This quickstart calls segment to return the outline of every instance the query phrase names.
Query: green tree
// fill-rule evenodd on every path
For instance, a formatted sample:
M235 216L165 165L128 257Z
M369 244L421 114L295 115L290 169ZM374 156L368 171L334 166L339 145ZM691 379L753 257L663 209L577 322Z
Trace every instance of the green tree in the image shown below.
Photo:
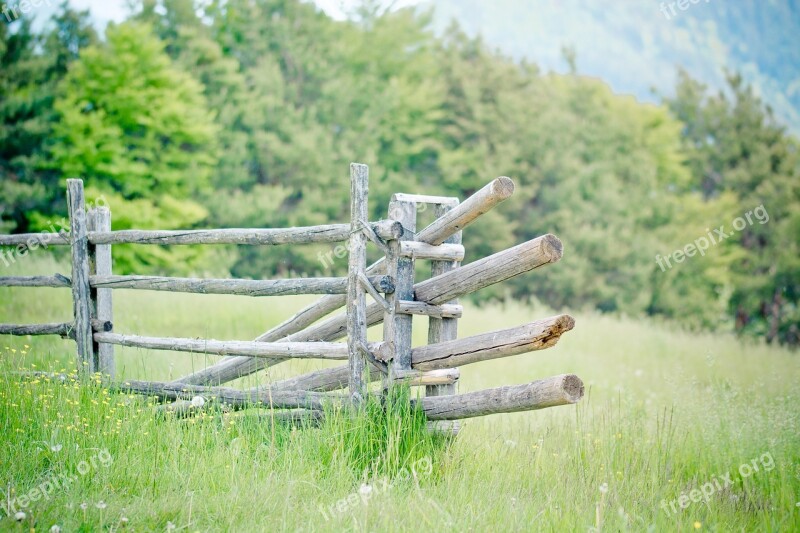
M105 43L84 49L63 82L55 106L61 118L54 129L54 142L51 148L53 165L63 177L82 177L94 193L111 195L121 206L109 201L113 210L126 218L112 220L117 229L132 225L146 228L189 227L206 218L206 210L193 200L209 187L210 176L217 162L215 117L208 111L201 84L175 66L164 51L164 46L146 25L131 23L108 26ZM175 248L169 251L159 250L150 253L121 247L115 260L120 270L183 270L200 268L203 255L199 250ZM124 214L127 209L140 213L139 218Z

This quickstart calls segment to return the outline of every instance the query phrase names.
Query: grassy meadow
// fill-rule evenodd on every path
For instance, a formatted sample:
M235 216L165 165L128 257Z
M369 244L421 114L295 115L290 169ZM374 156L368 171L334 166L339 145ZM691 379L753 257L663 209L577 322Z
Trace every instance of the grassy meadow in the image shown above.
M276 426L264 412L212 412L187 420L156 418L151 402L90 385L17 377L16 370L70 371L74 366L74 344L57 338L0 338L0 435L1 531L48 531L56 524L64 531L418 531L800 531L800 365L798 354L758 344L746 344L726 334L690 333L647 321L575 312L577 324L553 349L462 368L461 391L527 382L562 373L575 373L585 381L587 394L579 405L468 420L452 443L429 436L414 414L392 413L378 421L345 419L335 413L319 428ZM122 333L250 340L312 300L298 297L271 299L115 291L115 330ZM71 313L69 291L61 289L0 289L0 323L67 321ZM118 371L122 377L167 380L212 363L217 357L117 348ZM514 326L552 314L552 310L511 305L466 306L460 336ZM322 366L319 362L283 363L238 385L249 386ZM23 259L0 275L65 272L67 268L39 257ZM26 502L21 523L5 514L11 504L20 511ZM425 341L425 322L415 322L416 342Z

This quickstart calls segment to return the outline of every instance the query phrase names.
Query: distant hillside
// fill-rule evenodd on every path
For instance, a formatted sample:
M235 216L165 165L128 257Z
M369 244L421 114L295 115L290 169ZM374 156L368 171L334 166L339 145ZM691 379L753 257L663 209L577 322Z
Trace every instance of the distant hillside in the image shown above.
M565 71L569 68L561 53L562 46L574 47L578 73L604 78L617 92L633 94L643 100L655 100L653 89L659 94L670 94L675 86L676 66L682 66L694 77L713 87L723 87L725 68L739 71L773 109L777 118L789 126L794 133L800 133L800 0L775 0L726 2L721 0L701 0L697 3L689 2L686 10L680 10L677 3L658 0L620 0L600 2L593 0L539 0L535 2L515 0L434 0L426 5L435 7L437 27L444 28L455 18L469 34L481 33L489 44L516 58L528 58L546 70Z

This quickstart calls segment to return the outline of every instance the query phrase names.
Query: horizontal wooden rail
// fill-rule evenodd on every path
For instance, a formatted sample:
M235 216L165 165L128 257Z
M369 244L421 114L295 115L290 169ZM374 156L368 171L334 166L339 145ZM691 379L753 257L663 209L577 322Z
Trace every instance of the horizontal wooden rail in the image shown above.
M461 318L463 314L463 306L456 304L431 305L423 302L401 300L397 302L397 312L405 314L411 314L420 315L438 318Z
M267 358L276 357L306 359L347 360L348 356L347 345L343 343L324 342L272 343L261 343L253 341L224 341L200 339L151 337L110 333L94 333L94 340L99 343L104 343L122 346L149 349L220 355L237 355L260 358ZM380 352L382 347L379 342L370 346L371 350Z
M560 315L553 317L539 320L526 325L502 331L487 333L446 342L417 347L412 350L412 368L416 370L444 369L524 353L546 349L556 344L561 335L574 327L574 319L568 315ZM347 365L315 371L270 384L273 390L291 390L297 388L303 390L330 391L340 389L347 386ZM380 376L380 372L373 367L371 377L376 378Z
M222 402L235 407L252 407L262 406L277 409L290 409L301 408L322 410L325 404L341 404L345 402L346 396L335 394L300 391L245 391L230 388L193 386L185 384L129 380L109 387L123 392L154 396L164 400L175 400L190 399L195 396L201 396L208 399Z
M393 375L394 382L407 384L411 386L424 386L447 385L456 383L460 378L460 370L455 367L450 369L442 369L430 371L420 371L416 370L398 371Z
M576 375L568 374L553 377L522 385L508 386L456 395L427 397L416 400L429 420L454 420L503 413L533 410L556 406L573 404L579 401L585 392L583 382Z
M90 276L90 285L96 288L145 290L189 293L242 295L256 297L307 294L344 294L347 289L347 278L306 278L275 280L204 279L192 278L179 278L148 276ZM375 276L368 279L379 292L390 293L394 292L394 281L388 276Z
M74 330L74 323L69 322L65 323L31 324L27 325L5 324L0 324L0 335L27 336L57 335L66 338L72 338ZM94 331L99 332L107 332L113 330L113 325L110 321L96 320L91 320L90 323Z
M57 335L63 337L69 337L74 327L74 323L51 323L47 324L31 324L27 325L9 324L0 324L0 335L25 336Z
M70 279L61 275L56 275L52 276L26 276L4 277L0 277L0 287L39 287L66 288L70 287Z
M455 206L459 204L459 198L455 197L449 197L426 195L397 193L392 196L392 201L410 202L417 203L440 205L451 206Z
M125 230L106 232L89 232L89 243L96 244L147 244L170 245L221 244L256 245L305 244L316 243L329 243L346 241L350 234L350 224L332 224L306 227L263 229L223 229L201 230ZM402 233L402 227L394 221L382 220L371 224L373 231L381 238L387 240L397 239Z
M400 256L416 259L427 259L449 261L463 261L465 254L465 250L464 246L457 244L442 244L436 246L416 241L401 241L400 246Z
M459 366L541 350L552 347L558 342L562 334L573 329L575 322L570 315L561 315L536 321L522 326L500 331L496 331L445 342L417 347L412 352L412 367L421 370L433 370Z
M0 246L16 246L23 245L27 247L44 247L53 245L66 246L70 246L70 238L68 232L60 233L51 233L43 232L41 233L13 234L9 235L8 234L0 235Z

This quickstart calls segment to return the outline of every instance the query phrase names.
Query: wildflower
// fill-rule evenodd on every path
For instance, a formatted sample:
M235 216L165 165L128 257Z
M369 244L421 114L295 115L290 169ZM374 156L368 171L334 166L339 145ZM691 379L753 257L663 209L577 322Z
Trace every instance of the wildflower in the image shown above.
M700 529L702 527L702 523L698 521L695 521L694 524L693 523L695 529Z
M373 491L373 487L370 485L365 483L360 486L359 490L359 494L363 497L369 497Z
M166 527L167 531L174 531L176 528L175 524L170 521L168 521Z
M608 484L606 483L600 484L599 491L604 494L608 492Z
M62 530L60 526L56 525L52 525L50 529L50 533L61 533Z
M201 396L196 396L192 398L191 403L192 407L199 408L203 407L205 403L205 399Z
M14 516L14 517L17 522L21 522L25 520L27 516L25 512L19 511Z
M505 442L506 446L508 446L512 448L516 446L516 442L512 440L506 440Z
M50 447L51 451L58 453L63 447L63 445L61 444L55 444Z
M95 504L95 507L102 510L103 508L104 510L107 506L107 505L104 501L101 500Z
M127 517L123 516L122 516L119 521L121 527L126 527L129 522L129 520Z
M88 504L86 502L82 502L84 503L81 503L79 507L80 507L81 510L86 511L88 508Z

